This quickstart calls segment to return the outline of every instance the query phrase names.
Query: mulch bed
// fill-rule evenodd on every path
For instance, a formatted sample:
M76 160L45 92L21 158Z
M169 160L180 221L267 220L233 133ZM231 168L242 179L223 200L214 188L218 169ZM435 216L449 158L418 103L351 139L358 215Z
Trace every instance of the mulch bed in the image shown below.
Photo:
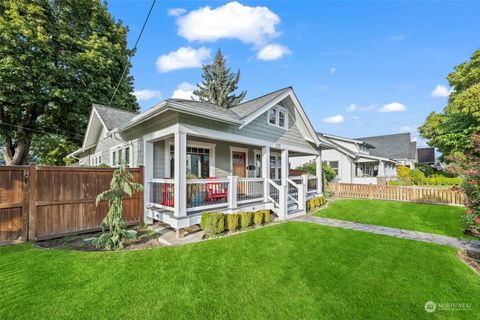
M102 232L91 233L71 236L55 239L41 241L34 243L39 247L51 249L62 249L82 251L106 251L106 250L95 247L91 240L99 236ZM161 225L156 224L147 229L139 227L130 228L128 229L137 231L137 237L134 239L126 241L124 250L137 250L156 247L165 246L160 242L158 240L158 234L152 230L155 228L161 227Z
M480 253L466 252L460 251L462 252L458 252L458 257L472 269L476 271L476 272L480 274Z

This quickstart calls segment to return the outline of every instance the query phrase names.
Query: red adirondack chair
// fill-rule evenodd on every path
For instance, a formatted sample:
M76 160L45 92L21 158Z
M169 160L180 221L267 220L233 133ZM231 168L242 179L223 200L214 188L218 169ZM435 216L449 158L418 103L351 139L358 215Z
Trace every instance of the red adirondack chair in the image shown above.
M218 182L210 182L205 184L207 200L211 202L213 202L217 200L223 199L227 200L228 191L227 187L223 186ZM214 176L216 177L208 177L205 179L218 179L218 177Z
M163 184L162 185L162 205L173 207L174 205L174 184L169 184L165 183Z

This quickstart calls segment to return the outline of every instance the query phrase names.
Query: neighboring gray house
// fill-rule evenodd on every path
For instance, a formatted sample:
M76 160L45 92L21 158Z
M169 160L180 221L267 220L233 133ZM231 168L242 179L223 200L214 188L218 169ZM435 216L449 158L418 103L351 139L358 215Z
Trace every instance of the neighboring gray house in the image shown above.
M413 169L417 161L417 147L416 142L412 141L410 133L402 133L398 134L395 134L376 136L357 138L355 139L368 143L374 147L369 154L376 156L388 157L398 162L399 164L407 166Z
M305 198L322 193L321 164L321 148L325 145L317 135L292 89L288 87L241 104L231 109L226 109L207 102L176 99L168 99L139 114L94 105L92 111L82 147L69 156L79 159L79 164L93 166L101 164L117 166L123 161L133 167L144 166L145 178L145 222L161 221L176 229L180 237L185 227L199 223L202 212L215 210L229 213L250 210L271 209L283 220L305 212ZM288 177L290 158L312 155L316 160L317 176Z
M374 155L374 147L368 143L357 139L353 139L322 133L318 133L319 137L326 145L321 152L321 159L334 170L337 174L334 181L344 183L367 184L384 184L389 180L396 178L396 166L398 162L386 156ZM313 161L313 157L304 157L302 158L292 159L291 164L292 168L298 167L304 163Z

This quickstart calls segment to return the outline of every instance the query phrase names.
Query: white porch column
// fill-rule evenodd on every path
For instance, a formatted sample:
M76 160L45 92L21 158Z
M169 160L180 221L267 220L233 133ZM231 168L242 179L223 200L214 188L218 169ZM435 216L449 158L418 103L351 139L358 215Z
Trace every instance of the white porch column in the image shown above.
M149 181L153 178L153 160L154 162L153 155L153 143L149 141L144 140L144 222L147 224L152 224L154 219L148 216L148 211L147 207L151 201L151 185Z
M269 194L269 183L268 181L270 177L270 149L268 146L264 146L263 148L262 146L262 177L264 180L264 201L266 202L270 201L268 200Z
M289 173L289 167L288 154L290 153L285 149L281 151L281 184L279 198L279 204L280 210L279 219L283 220L288 218L288 184L287 180Z
M379 164L378 175L376 176L380 177L384 177L386 175L385 172L385 165L384 161L379 161Z
M317 191L319 194L323 194L323 179L322 166L322 162L321 153L319 153L319 154L316 158L316 167L317 185ZM340 164L339 162L339 166L340 168Z
M229 209L236 209L237 207L237 196L238 176L228 176L229 181L230 180L228 192L228 197Z
M184 132L178 131L174 133L174 161L175 159L174 172L174 216L178 217L182 216L186 216L186 133Z

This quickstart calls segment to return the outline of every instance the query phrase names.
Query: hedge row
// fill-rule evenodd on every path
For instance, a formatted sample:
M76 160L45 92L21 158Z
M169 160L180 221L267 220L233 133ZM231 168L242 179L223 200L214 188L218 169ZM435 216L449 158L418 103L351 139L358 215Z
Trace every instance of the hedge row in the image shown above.
M306 211L309 212L317 208L321 207L326 204L327 200L324 196L318 196L307 200L306 205Z
M262 211L250 212L243 212L232 214L226 214L219 212L210 212L202 214L200 226L204 230L206 237L211 237L222 233L227 230L234 233L238 229L246 229L253 225L258 226L270 222L270 210L260 210Z
M446 186L459 185L463 183L463 179L461 178L456 178L440 176L434 176L430 177L426 177L419 180L415 185L422 186ZM396 186L404 186L413 185L413 183L408 181L407 182L401 181L393 181L393 180L388 182L389 185Z

